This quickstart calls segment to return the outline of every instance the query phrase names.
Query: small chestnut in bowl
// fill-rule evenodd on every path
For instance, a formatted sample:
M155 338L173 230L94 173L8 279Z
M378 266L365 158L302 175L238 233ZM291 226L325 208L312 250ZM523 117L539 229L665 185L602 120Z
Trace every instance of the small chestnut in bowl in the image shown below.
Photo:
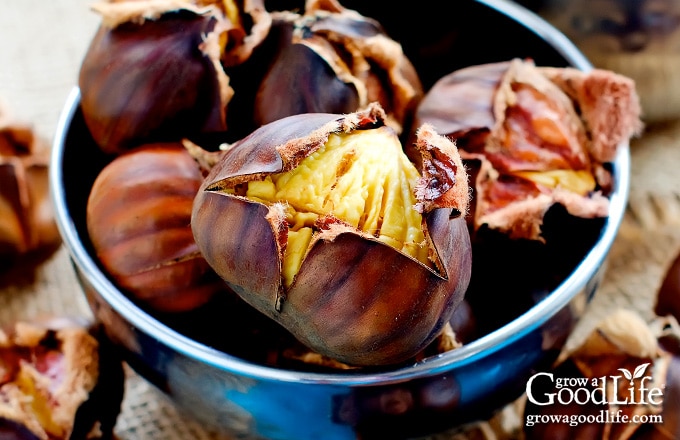
M193 199L203 180L202 170L182 144L171 142L148 144L130 150L116 157L101 170L92 186L87 203L87 226L92 245L102 267L115 281L120 288L146 308L160 312L174 312L187 311L203 305L215 294L226 287L207 264L197 248L189 225Z
M309 113L290 116L263 126L230 147L204 180L193 205L192 228L199 249L208 262L236 293L262 312L277 321L313 350L345 363L356 365L381 365L398 363L410 358L435 339L460 302L469 283L471 268L470 240L464 216L469 198L467 176L454 143L423 125L416 141L423 165L422 176L406 156L395 130L386 125L386 113L376 102L366 110L348 114Z

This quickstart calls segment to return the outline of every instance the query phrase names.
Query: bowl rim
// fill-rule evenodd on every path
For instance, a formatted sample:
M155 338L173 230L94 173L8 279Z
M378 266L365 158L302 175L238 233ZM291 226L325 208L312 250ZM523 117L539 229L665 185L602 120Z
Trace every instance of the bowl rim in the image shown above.
M621 144L614 160L614 191L610 198L609 214L599 239L573 271L549 296L509 323L461 347L410 365L373 372L345 371L326 373L281 369L244 360L191 339L174 330L142 310L120 292L105 276L79 240L77 231L66 206L63 182L63 150L72 120L79 106L81 90L75 85L68 96L59 119L52 147L49 175L51 198L54 206L57 225L72 261L80 272L116 312L142 332L184 356L228 372L263 380L348 386L382 385L426 377L459 368L498 351L539 327L569 303L587 284L604 263L608 252L615 239L624 215L629 193L630 179L630 151L628 143ZM548 43L574 67L586 71L592 69L592 65L570 40L554 27L529 10L508 0L474 0L492 8L527 27Z

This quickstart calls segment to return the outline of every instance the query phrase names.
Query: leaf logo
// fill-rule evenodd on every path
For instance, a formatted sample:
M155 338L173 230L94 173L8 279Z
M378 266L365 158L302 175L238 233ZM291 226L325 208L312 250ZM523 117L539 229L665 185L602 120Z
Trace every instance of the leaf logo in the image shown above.
M634 372L632 373L628 370L624 368L617 369L622 372L625 377L629 380L631 385L633 385L633 380L641 377L645 374L646 369L649 365L649 363L644 363L635 368Z

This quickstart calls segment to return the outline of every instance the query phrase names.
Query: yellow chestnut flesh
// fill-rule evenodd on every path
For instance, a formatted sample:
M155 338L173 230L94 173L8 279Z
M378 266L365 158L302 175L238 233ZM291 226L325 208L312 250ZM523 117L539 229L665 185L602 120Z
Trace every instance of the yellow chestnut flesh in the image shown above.
M310 349L346 364L362 366L394 364L411 359L438 336L461 301L469 281L471 264L470 239L463 215L468 201L467 175L453 143L425 126L416 143L423 156L421 172L406 158L395 131L387 126L383 109L376 104L363 111L344 115L319 113L295 115L267 124L232 146L205 179L194 201L191 223L196 243L207 262L245 301L283 326Z
M519 171L511 174L533 181L538 184L551 188L562 188L585 197L590 192L596 190L596 181L591 172L587 170L549 170L547 171Z
M284 263L284 274L286 285L290 285L301 264L312 237L312 231L317 220L322 216L333 216L428 265L427 247L422 227L422 215L414 209L416 201L413 191L419 175L414 165L402 154L401 145L397 138L385 132L391 130L386 127L374 130L359 131L349 134L331 134L326 144L306 159L296 168L287 172L268 176L263 181L252 181L248 183L247 197L252 200L258 200L268 204L279 202L286 202L286 219L290 227Z

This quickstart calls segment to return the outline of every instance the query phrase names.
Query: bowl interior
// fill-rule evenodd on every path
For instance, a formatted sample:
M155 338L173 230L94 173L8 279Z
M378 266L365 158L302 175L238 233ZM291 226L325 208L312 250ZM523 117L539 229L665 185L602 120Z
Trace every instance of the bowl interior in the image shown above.
M519 312L494 317L483 334L461 348L413 365L381 372L343 373L286 371L253 362L239 352L243 347L224 347L210 341L213 336L226 332L218 314L214 322L195 328L196 316L178 318L150 314L139 308L122 294L101 271L95 259L86 229L85 214L89 190L98 173L112 159L99 151L89 133L79 107L79 92L75 88L64 108L55 138L51 183L59 227L76 266L112 307L136 327L181 352L224 369L283 380L358 383L407 379L441 367L472 362L481 353L496 350L538 327L562 308L590 281L603 262L619 226L626 203L628 182L628 149L623 147L612 167L616 189L611 198L610 218L595 223L566 225L584 232L583 240L563 237L558 246L573 245L574 258L565 264L562 275L541 291L527 296ZM343 3L383 22L386 30L402 43L405 51L418 70L426 87L445 74L464 66L506 60L516 57L532 58L538 65L573 66L587 71L591 65L568 40L536 16L513 3L502 0L458 1L452 4L455 14L437 12L444 2L431 2L426 10L417 10L416 17L409 14L389 14L383 19L385 3L347 1ZM524 288L525 274L500 284L511 295ZM513 260L513 248L505 254L498 254L486 262L491 265ZM479 291L491 292L500 286L481 284ZM551 250L549 264L558 260L559 248ZM563 213L557 211L552 214L559 219L555 224L564 227ZM502 38L488 39L489 28ZM494 309L508 310L502 301L494 305ZM420 17L424 20L416 33L413 27ZM544 269L536 267L534 275ZM480 302L489 301L482 296Z

